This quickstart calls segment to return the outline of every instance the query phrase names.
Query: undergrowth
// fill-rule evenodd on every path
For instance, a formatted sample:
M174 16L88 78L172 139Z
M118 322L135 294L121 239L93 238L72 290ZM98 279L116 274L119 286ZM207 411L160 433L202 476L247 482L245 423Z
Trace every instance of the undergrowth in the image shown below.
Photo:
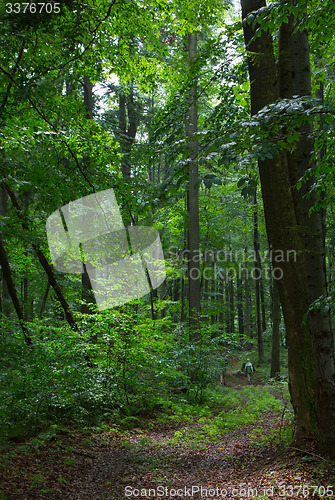
M178 425L171 442L175 444L197 444L214 441L236 429L256 422L263 413L277 412L279 422L285 407L283 401L286 390L281 384L276 389L276 397L271 386L220 387L207 389L205 393L205 401L203 405L192 405L185 399L171 402L168 413L162 414L158 417L158 422L167 424L173 423Z

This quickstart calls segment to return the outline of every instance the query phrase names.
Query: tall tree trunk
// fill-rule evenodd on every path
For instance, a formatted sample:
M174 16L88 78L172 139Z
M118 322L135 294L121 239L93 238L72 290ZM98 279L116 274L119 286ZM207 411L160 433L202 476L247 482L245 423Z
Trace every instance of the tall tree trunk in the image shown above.
M27 323L29 320L30 307L29 300L29 286L28 275L29 269L25 268L23 272L21 278L21 297L22 305L23 309L24 319ZM29 207L29 203L30 193L26 191L23 196L23 207L25 213L28 213ZM28 244L24 243L24 255L27 259L28 256L27 245Z
M258 360L260 364L262 364L264 355L263 341L261 319L261 312L260 291L261 269L261 265L259 251L258 221L257 193L257 189L256 187L253 199L253 234L254 256L254 272L255 294L255 321L257 341L258 351Z
M290 175L285 154L282 154L272 159L266 159L258 161L268 239L275 256L276 251L283 252L286 256L288 251L295 250L295 258L285 258L283 262L273 262L276 274L284 317L288 344L289 387L296 420L293 441L300 446L305 446L305 440L317 436L317 421L315 383L312 359L312 342L309 330L303 323L307 302L305 282L305 270L302 249L301 235L297 228L298 223L295 212ZM251 90L251 111L253 115L265 106L275 101L278 96L276 68L273 51L272 38L268 32L262 30L259 37L254 37L256 28L246 21L243 28L246 48L253 55L248 58L248 65ZM265 0L241 0L243 20L253 11L265 6Z
M123 222L128 228L133 222L133 218L131 208L131 192L130 188L131 174L131 152L136 136L138 125L138 120L134 97L134 86L132 82L129 86L127 94L121 87L119 94L119 112L118 116L119 124L119 134L118 134L122 152L121 169L122 175L125 182L125 190L123 194L124 201L123 206Z
M23 291L22 298L23 307L24 319L27 322L29 319L29 305L28 286L28 280L27 276L24 276L22 282L21 281Z
M199 205L198 188L196 184L198 179L198 139L194 136L197 132L198 128L197 82L197 77L194 71L193 65L197 54L197 33L188 34L188 45L189 63L193 77L193 83L189 93L189 115L188 130L190 154L189 171L188 196L188 243L189 257L188 261L189 265L188 270L189 296L189 323L192 337L197 337L200 324L200 305L201 301L200 290L200 282L201 278L200 274L199 249L199 235L200 231L199 224Z
M247 337L250 337L250 306L249 285L249 273L247 265L247 261L246 261L244 266L245 270L244 273L245 277L244 275L245 305L245 330ZM247 252L247 248L245 248L245 255Z
M121 170L124 177L130 177L130 171L127 167L125 156L125 147L127 131L127 127L126 104L126 96L122 88L120 88L119 95L119 105L118 120L120 140L121 147L123 156L121 166Z
M163 301L166 299L167 292L166 287L166 282L163 282L160 288L159 293L160 300ZM166 318L167 308L165 307L161 309L160 315L161 319ZM172 283L170 286L171 286L172 289Z
M149 140L152 134L152 121L155 115L154 98L154 94L152 94L149 100L149 111L148 126L148 130ZM155 183L155 177L156 163L155 161L156 157L154 156L152 160L154 160L152 162L151 169L149 165L148 168L148 177L150 182Z
M182 257L182 268L181 287L181 306L180 317L180 321L182 324L185 320L185 291L186 287L185 284L184 265L184 257Z
M230 321L231 317L230 312L231 304L230 306L229 287L229 279L227 273L225 276L225 309L226 327L226 331L227 333L231 333L231 325Z
M276 281L277 280L273 280L272 293L272 340L271 363L271 377L276 377L280 372L280 302L279 293Z
M2 269L2 277L1 304L1 311L6 317L10 317L10 296L8 288L7 282L4 278ZM7 212L7 193L4 188L0 186L0 216L6 216Z
M234 282L233 278L229 278L229 292L230 312L230 323L231 331L230 333L234 334L235 332L235 313L234 294Z
M208 279L206 279L206 270L208 267L208 265L206 251L205 249L203 252L203 262L202 279L201 288L203 291L203 298L205 301L206 303L208 300Z
M264 280L263 275L262 273L260 280L260 293L261 313L261 327L263 333L266 329L266 310L265 301L264 284Z
M49 294L50 286L50 281L48 280L45 292L43 297L41 306L40 311L40 318L43 318L43 314L46 306L47 300Z
M92 279L94 282L94 276L95 272L93 268L91 271L91 279L88 274L85 263L83 264L84 271L81 276L82 286L82 297L81 312L84 314L94 314L94 309L91 304L95 304L95 299L92 286L91 280ZM86 110L86 114L85 116L87 120L93 120L93 84L88 76L84 76L84 105ZM92 168L92 164L91 158L87 156L84 159L84 164L83 169L86 171L90 171ZM85 220L83 220L83 227L85 224ZM92 174L95 172L91 172ZM85 199L83 202L85 203Z
M217 308L217 306L220 302L222 306L222 301L219 294L220 294L221 283L219 282L213 277L211 280L211 304L214 305L214 312L212 309L211 316L211 324L215 324L217 320L217 317L215 311Z
M237 280L237 301L238 323L238 328L240 340L241 345L244 337L244 328L243 307L243 292L242 294L243 286L242 277L238 275Z
M300 192L295 187L295 182L303 177L305 173L315 166L313 158L313 130L311 124L306 124L299 128L300 138L293 153L287 153L287 159L293 181L295 208L302 235L304 253L305 275L305 282L307 299L306 308L317 301L327 297L327 292L323 220L322 210L313 208L319 200L317 195L309 193L316 180L314 176L308 176L308 180L303 183ZM334 341L330 321L330 311L321 307L313 307L310 311L308 318L308 325L312 338L314 371L315 375L318 410L319 442L319 452L335 459L335 378ZM279 68L283 58L289 73L286 83L286 97L291 98L295 95L304 96L311 96L311 78L308 35L306 31L296 30L292 16L287 24L281 28L283 34L282 38L283 42L279 47Z
M84 76L84 104L86 111L86 118L89 119L93 119L93 84L88 76Z
M220 279L217 284L218 302L219 314L218 319L219 323L221 326L221 330L224 330L224 282ZM213 288L215 291L215 281L213 278Z
M326 219L327 211L325 202L326 200L326 189L324 189L321 194L321 198L324 203L321 209L321 214L323 235L323 239L324 251L326 251L326 246L325 242L326 236ZM318 85L315 93L315 97L319 100L322 107L325 103L324 94L324 84L321 80L317 82ZM322 160L326 153L326 147L322 147L318 154L318 161L322 162ZM319 128L320 133L324 128L324 118L321 112L320 114L319 121ZM318 68L318 59L314 65Z

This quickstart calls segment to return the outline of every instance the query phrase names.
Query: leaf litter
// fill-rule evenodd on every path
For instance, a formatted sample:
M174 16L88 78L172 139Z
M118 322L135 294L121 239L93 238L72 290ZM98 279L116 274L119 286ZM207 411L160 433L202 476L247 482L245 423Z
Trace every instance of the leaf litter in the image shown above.
M196 417L186 424L177 422L160 423L153 419L143 419L141 428L122 430L112 425L85 432L81 431L63 430L45 441L27 440L2 453L0 473L0 499L5 500L122 500L128 498L183 498L224 500L270 500L308 498L318 499L335 498L335 473L334 464L319 457L311 444L307 452L287 447L277 438L287 423L279 411L262 412L256 421L209 439L185 439L196 435L202 425Z

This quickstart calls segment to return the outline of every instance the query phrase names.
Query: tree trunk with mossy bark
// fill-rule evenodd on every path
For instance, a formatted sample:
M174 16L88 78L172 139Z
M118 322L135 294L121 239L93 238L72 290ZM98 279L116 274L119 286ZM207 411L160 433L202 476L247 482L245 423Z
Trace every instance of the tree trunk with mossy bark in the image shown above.
M300 136L292 153L287 153L287 159L291 175L292 188L296 212L302 238L305 269L305 281L307 300L307 308L310 307L307 322L312 337L313 357L317 399L319 436L318 440L320 453L335 458L335 383L333 334L330 321L330 311L326 301L327 295L325 251L322 213L321 209L315 209L319 198L311 189L316 180L310 173L314 171L315 165L313 157L314 148L313 139L313 129L311 124L307 123L297 129ZM287 23L280 28L279 49L279 61L281 97L290 98L294 96L311 96L311 76L308 35L305 30L297 30L292 15ZM300 190L295 186L305 176L308 171L308 176L302 183Z
M303 243L296 216L289 169L285 152L271 159L258 160L267 233L273 256L280 254L287 256L290 250L294 250L294 256L273 262L281 301L287 334L288 346L289 386L296 421L293 441L296 445L304 446L306 439L315 439L317 432L316 398L314 372L312 360L312 341L309 329L303 323L303 317L306 312L307 298L305 282L305 263L303 257ZM268 31L262 31L259 37L254 38L256 28L246 20L244 24L244 37L248 55L248 65L251 90L251 112L253 116L265 106L277 100L278 96L278 86L272 39ZM253 11L265 6L265 0L241 0L243 20Z

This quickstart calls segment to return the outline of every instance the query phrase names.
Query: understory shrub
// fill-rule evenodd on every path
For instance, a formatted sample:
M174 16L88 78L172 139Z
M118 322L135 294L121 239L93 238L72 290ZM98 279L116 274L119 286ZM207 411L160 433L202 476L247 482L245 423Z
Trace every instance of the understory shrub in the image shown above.
M24 343L21 330L4 329L0 341L0 360L2 368L0 375L0 434L34 433L43 424L59 424L94 425L105 418L118 422L124 422L168 407L171 399L181 396L191 405L202 402L205 388L217 380L227 364L227 353L222 351L223 336L213 338L210 329L202 328L197 338L190 342L187 328L177 328L166 318L153 322L144 314L134 315L133 306L121 310L110 310L94 315L77 315L78 327L75 331L68 326L52 320L36 320L27 324L33 346L29 347Z

